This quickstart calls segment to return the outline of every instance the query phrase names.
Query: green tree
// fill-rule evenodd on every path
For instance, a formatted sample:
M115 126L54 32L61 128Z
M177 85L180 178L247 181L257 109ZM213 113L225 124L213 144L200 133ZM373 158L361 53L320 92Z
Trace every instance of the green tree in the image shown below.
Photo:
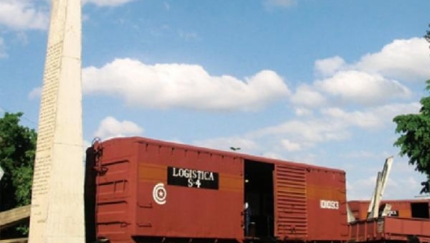
M30 204L31 200L31 190L35 153L37 134L33 129L20 125L20 119L23 113L6 113L3 118L0 118L0 165L4 171L4 175L0 183L0 211L8 210L16 207ZM1 234L14 235L18 236L27 233L27 226L20 226L15 229L10 230L7 232Z
M5 173L1 182L1 195L0 210L3 211L16 207L30 204L31 196L31 187L36 144L37 135L34 130L19 124L22 113L5 113L3 118L0 118L0 166L4 169Z
M395 132L400 134L400 137L395 141L394 145L400 148L400 156L408 155L409 159L409 164L414 165L416 170L426 175L427 175L427 181L421 183L423 187L420 193L430 193L430 96L421 98L420 102L422 106L420 110L419 114L397 115L393 120L397 125ZM430 28L423 37L430 43ZM426 80L426 90L430 92L430 80Z
M429 193L430 171L430 96L421 98L420 102L422 106L418 114L397 115L393 120L397 125L395 132L400 134L400 137L395 141L394 145L400 148L400 155L402 156L407 155L409 159L409 164L414 165L416 170L426 175L427 175L427 182L422 182L423 188L420 193ZM430 92L430 80L426 80L427 85L426 90Z

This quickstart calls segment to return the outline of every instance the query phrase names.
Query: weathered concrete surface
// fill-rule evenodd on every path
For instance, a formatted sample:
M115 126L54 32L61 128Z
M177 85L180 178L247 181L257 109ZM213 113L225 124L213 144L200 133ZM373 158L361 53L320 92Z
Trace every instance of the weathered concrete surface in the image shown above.
M52 0L51 18L47 49L40 113L32 196L29 243L85 243L84 208L83 198L84 193L83 182L84 184L82 122L81 45L81 0Z

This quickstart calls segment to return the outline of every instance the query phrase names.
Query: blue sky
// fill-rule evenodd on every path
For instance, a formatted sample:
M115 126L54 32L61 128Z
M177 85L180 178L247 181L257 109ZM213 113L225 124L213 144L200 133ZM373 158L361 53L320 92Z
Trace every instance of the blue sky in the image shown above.
M225 150L232 146L241 148L240 152L343 169L347 172L348 199L368 199L373 191L377 171L381 170L386 157L394 155L394 164L384 196L391 199L417 197L423 177L407 164L407 159L398 156L398 149L392 145L397 137L392 119L398 114L415 113L420 109L419 99L425 94L425 80L430 79L430 46L422 37L428 28L430 1L334 0L166 1L144 0L85 0L83 6L83 79L84 137L87 144L96 136L105 139L117 136L143 136ZM1 0L0 5L0 113L24 111L23 124L37 129L39 106L47 39L50 5L48 0Z

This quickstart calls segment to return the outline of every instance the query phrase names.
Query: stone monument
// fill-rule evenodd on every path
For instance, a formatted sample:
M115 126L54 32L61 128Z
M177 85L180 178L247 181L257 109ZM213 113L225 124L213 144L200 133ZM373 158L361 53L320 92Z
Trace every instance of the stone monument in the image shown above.
M82 122L82 95L81 72L81 0L52 0L51 19L50 23L39 119L38 135L32 193L32 204L31 209L29 243L85 243L84 202L84 180Z

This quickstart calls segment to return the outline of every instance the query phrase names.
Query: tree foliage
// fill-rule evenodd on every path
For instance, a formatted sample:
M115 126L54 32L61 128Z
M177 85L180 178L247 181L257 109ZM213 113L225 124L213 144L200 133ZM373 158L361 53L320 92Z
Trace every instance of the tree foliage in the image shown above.
M430 29L429 30L426 31L426 35L424 37L430 44ZM430 25L429 23L429 29L430 27Z
M20 119L23 113L7 113L6 111L3 118L0 118L0 165L3 169L5 173L0 183L0 211L3 211L17 207L30 204L31 198L31 188L37 135L34 130L20 125Z
M397 125L395 132L400 134L400 137L395 141L394 145L400 148L400 155L402 156L407 155L409 159L409 164L414 165L416 170L426 175L427 175L427 182L422 184L424 186L422 192L429 192L428 184L430 181L430 96L421 98L420 102L422 106L418 114L397 115L393 120ZM426 90L430 92L430 80L426 80Z
M400 156L408 155L409 159L409 164L414 165L416 170L426 175L427 175L427 181L421 183L423 187L420 193L430 193L430 96L421 98L420 102L422 106L420 110L419 114L397 115L393 120L397 125L395 132L400 134L400 137L395 141L394 145L400 147ZM425 40L430 43L430 30L429 28L424 36ZM426 90L430 92L430 80L426 80Z

